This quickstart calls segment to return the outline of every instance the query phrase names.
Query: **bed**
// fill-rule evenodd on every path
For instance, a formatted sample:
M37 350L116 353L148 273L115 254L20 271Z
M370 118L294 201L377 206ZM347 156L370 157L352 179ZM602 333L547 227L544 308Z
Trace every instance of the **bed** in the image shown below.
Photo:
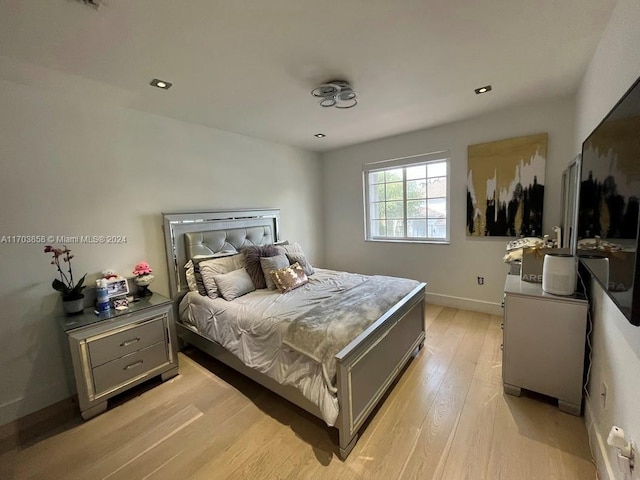
M338 430L340 458L345 459L356 443L359 430L408 361L424 344L424 312L425 284L417 281L378 276L366 276L316 268L315 273L304 286L284 294L268 290L258 290L228 302L221 298L211 299L189 290L184 265L192 258L228 250L240 250L247 245L260 246L279 244L279 210L275 209L242 210L163 214L170 291L176 307L176 330L181 341L198 348L321 419ZM343 343L335 342L328 348L323 347L309 353L315 346L304 329L330 307L341 315L347 315L358 298L368 298L366 315L375 315L354 337ZM381 286L390 294L373 294L371 288ZM351 307L342 300L352 297ZM375 297L383 297L377 306Z

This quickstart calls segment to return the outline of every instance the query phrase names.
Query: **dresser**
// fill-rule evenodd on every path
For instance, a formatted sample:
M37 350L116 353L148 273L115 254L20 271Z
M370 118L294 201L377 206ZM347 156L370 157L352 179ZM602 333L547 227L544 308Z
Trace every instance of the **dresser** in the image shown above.
M128 309L121 311L113 310L97 315L91 307L79 315L61 318L61 322L68 337L80 407L82 417L86 420L106 411L108 399L159 374L164 381L178 374L177 344L173 316L173 305L170 299L155 293L130 304Z
M563 411L576 415L581 415L588 304L587 300L579 296L557 296L543 292L541 284L522 281L518 275L507 275L504 292L503 355L502 369L504 390L508 394L520 396L522 388L557 398L559 408Z

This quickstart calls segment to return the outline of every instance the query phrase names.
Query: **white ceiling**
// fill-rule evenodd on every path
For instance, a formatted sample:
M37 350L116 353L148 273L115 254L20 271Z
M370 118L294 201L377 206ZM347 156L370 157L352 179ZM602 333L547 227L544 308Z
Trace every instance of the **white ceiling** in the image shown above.
M617 0L187 0L106 0L98 11L75 0L0 0L0 78L65 90L98 91L102 100L139 110L317 151L324 151L377 138L451 122L510 105L574 94ZM350 81L359 95L359 105L349 110L319 107L309 93L316 85L337 77ZM147 85L155 77L175 83L171 90L163 91ZM494 92L475 96L473 89L491 83ZM319 131L328 135L322 140L312 136Z

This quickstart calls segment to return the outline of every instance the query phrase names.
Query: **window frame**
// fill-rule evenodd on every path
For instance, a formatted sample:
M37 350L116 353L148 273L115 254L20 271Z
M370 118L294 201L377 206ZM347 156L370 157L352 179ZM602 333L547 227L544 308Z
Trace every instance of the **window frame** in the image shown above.
M423 154L364 164L363 169L363 193L365 226L364 231L365 241L376 242L407 243L450 244L451 196L450 197L451 178L450 151L443 151ZM446 229L445 238L423 237L407 237L407 181L406 168L445 162L446 172L446 198L446 211L445 215ZM371 232L372 223L371 214L372 202L370 198L370 174L390 170L403 168L402 182L403 186L403 209L404 237L373 236ZM428 216L424 216L425 220L428 226ZM428 195L425 199L428 206ZM385 180L384 184L391 183Z

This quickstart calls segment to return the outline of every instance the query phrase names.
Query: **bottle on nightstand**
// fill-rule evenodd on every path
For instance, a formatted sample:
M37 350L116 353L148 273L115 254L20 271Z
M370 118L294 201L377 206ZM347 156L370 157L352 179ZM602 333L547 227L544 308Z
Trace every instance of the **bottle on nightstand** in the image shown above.
M97 287L96 291L97 305L97 309L98 313L106 312L110 310L110 303L108 294L107 283L107 279L99 279L96 281Z

